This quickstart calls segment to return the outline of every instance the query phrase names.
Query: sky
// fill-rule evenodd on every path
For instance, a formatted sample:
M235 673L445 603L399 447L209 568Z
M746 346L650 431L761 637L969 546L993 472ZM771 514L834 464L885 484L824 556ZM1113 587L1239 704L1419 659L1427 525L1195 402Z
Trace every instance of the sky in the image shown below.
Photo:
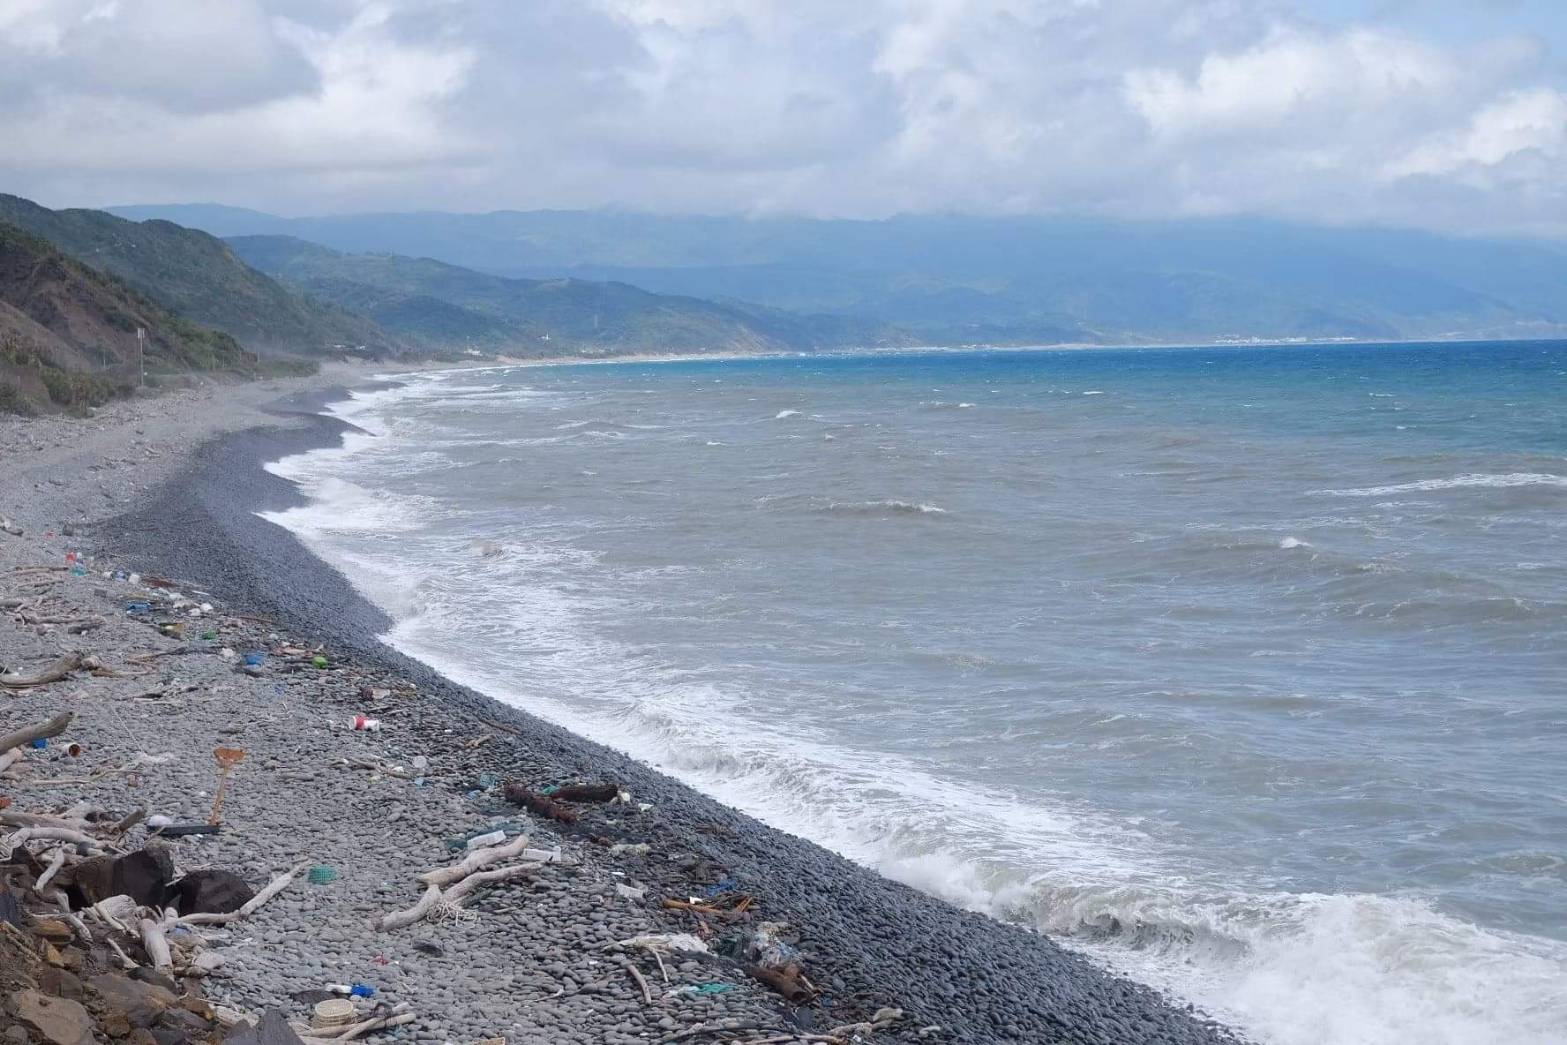
M1157 219L1240 214L1318 223L1370 224L1567 238L1567 0L476 0L0 0L0 188L53 206L212 201L294 215L362 211L582 208L874 218L896 213L1085 214Z

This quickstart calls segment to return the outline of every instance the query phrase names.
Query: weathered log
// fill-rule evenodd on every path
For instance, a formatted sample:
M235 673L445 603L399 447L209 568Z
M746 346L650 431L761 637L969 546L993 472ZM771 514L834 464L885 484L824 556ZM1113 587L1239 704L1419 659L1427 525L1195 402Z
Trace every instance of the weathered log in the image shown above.
M746 974L769 987L793 1004L802 1004L810 1000L814 993L805 983L798 967L793 965L778 969L755 965L745 966Z
M506 800L524 807L538 815L564 823L573 825L579 818L579 814L549 797L535 792L522 783L514 781L504 785L503 793Z
M75 717L74 712L63 712L44 722L8 733L0 736L0 754L32 744L36 740L57 737L68 728Z
M417 880L421 883L443 887L461 880L471 874L493 864L519 856L527 849L530 838L526 835L520 835L511 841L504 844L477 850L455 865L432 870L419 875Z
M79 653L73 653L32 675L0 674L0 687L15 689L29 688L47 684L64 679L83 665L83 656Z
M562 786L549 796L557 801L580 803L601 803L613 801L621 792L618 784L583 784Z

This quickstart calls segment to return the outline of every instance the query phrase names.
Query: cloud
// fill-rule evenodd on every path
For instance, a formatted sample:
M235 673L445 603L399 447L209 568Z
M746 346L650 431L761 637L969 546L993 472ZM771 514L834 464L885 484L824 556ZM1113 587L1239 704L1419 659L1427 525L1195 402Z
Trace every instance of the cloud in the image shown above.
M1418 21L1317 23L1302 0L810 0L233 0L0 0L0 180L53 203L212 198L294 212L366 208L595 206L876 216L901 211L1082 212L1153 216L1249 212L1320 221L1381 221L1458 228L1556 231L1566 182L1562 89L1540 37L1519 34L1462 40L1418 33Z

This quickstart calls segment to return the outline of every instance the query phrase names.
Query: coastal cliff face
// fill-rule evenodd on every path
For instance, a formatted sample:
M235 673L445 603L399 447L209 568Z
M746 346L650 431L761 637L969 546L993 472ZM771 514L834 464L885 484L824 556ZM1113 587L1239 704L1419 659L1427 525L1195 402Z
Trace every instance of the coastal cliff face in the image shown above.
M0 224L0 408L23 412L95 405L139 382L143 363L153 374L187 371L253 372L257 361L229 335L194 324L148 299L120 281L67 257L46 241L9 225Z

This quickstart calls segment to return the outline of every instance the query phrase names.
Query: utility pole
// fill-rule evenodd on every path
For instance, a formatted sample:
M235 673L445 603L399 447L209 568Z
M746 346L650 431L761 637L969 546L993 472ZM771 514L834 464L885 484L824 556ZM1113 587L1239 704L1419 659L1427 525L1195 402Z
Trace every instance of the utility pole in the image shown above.
M140 387L144 388L146 375L145 362L145 348L146 332L145 328L138 326L137 329L138 351L138 360L140 379Z

